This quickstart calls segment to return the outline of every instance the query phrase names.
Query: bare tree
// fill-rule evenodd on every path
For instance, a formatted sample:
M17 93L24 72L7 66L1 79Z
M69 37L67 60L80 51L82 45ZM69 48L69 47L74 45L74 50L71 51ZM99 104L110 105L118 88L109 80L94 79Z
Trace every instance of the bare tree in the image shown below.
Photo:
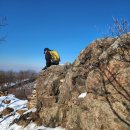
M16 82L15 81L15 72L11 71L7 71L6 74L6 83L8 87L10 87L12 83Z
M17 73L17 81L20 82L27 80L34 79L36 78L37 74L35 71L31 70L26 70L28 71L21 71Z
M5 73L4 71L0 71L0 88L2 89L3 88L6 81L4 80L6 80Z
M0 90L10 87L14 86L12 85L16 85L20 84L19 85L25 82L29 82L27 81L31 82L36 79L37 75L37 73L35 71L31 70L25 70L27 71L22 70L18 72L16 72L9 70L11 71L0 71Z
M112 36L120 36L129 32L130 31L129 26L130 24L126 19L122 18L119 19L112 17L114 22L113 26L110 26L109 29L109 34Z

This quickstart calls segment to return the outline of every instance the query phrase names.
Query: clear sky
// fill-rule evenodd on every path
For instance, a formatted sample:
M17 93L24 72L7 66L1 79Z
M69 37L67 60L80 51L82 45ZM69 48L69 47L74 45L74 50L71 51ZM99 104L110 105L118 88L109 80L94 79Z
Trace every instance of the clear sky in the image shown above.
M73 62L79 54L81 50L85 48L92 41L97 38L103 37L105 32L107 32L107 25L112 25L113 22L112 17L118 18L120 17L124 18L128 21L130 21L130 0L0 0L0 16L6 16L8 25L0 30L0 34L7 34L6 41L0 44L0 69L8 70L33 69L38 70L42 69L45 64L44 56L43 53L43 49L46 47L57 50L61 57L61 64L64 64L66 62Z

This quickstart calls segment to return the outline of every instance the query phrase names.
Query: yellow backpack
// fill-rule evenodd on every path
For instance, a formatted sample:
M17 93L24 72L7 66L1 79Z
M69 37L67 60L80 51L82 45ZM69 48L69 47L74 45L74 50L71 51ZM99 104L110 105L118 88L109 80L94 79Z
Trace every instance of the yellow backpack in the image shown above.
M54 61L60 61L60 57L57 51L53 50L49 51L51 55L52 59L52 63Z

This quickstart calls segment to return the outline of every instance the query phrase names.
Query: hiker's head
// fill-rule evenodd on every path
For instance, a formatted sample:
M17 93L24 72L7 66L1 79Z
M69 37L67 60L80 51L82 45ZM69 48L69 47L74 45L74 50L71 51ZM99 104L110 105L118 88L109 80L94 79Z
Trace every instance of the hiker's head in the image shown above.
M47 51L51 51L50 50L49 48L44 48L44 55Z

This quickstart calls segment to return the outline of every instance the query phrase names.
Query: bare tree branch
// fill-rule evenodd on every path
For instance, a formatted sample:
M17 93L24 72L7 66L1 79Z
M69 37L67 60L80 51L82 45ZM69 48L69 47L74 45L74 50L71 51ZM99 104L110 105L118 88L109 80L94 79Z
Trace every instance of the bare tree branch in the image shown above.
M130 31L129 26L130 22L129 24L126 19L123 18L117 19L114 17L112 17L113 21L114 21L114 25L109 27L109 34L113 36L120 36L129 32Z

